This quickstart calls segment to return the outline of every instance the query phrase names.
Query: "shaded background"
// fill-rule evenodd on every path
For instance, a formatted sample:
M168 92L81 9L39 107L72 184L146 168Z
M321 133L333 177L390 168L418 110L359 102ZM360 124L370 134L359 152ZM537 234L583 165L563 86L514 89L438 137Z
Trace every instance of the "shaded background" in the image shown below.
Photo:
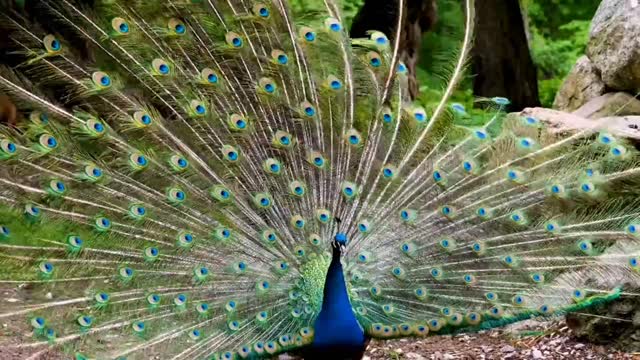
M556 93L578 57L583 54L587 43L590 22L599 4L600 0L476 0L475 46L469 64L469 70L463 84L455 95L453 99L470 107L475 97L505 96L513 101L510 111L518 111L525 107L538 106L551 107ZM429 104L437 100L449 66L457 54L464 27L463 0L406 0L406 14L402 39L403 59L412 73L411 93L420 103ZM353 37L366 35L366 30L376 29L391 35L395 22L397 0L343 0L346 22ZM292 0L295 11L303 13L323 8L323 0Z

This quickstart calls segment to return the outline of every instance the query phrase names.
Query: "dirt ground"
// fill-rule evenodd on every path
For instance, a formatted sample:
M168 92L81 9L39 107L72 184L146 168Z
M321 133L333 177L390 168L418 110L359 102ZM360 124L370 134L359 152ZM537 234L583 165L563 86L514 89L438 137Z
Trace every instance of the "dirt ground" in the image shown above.
M367 350L364 360L380 360L385 359L406 360L503 359L513 360L520 359L640 359L640 353L633 354L621 352L606 346L583 343L573 337L570 331L562 321L546 322L526 321L501 330L484 331L479 333L450 336L442 336L428 337L422 340L406 339L387 341L373 341Z

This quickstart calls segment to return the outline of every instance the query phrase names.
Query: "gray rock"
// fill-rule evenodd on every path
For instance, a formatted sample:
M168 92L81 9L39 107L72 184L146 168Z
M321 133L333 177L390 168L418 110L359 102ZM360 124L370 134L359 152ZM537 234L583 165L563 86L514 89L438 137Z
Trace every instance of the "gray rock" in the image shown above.
M509 345L506 345L501 348L501 351L505 353L510 352L515 352L516 350L513 346Z
M587 56L582 56L577 61L572 70L566 77L562 86L556 95L553 106L553 108L570 112L579 108L590 100L606 93L606 87L601 78L599 73Z
M629 94L624 92L617 92L613 93L608 93L592 99L572 113L575 115L590 119L596 119L608 116L617 116L640 115L640 101Z
M640 89L640 7L636 1L624 0L603 0L600 5L591 24L590 37L587 49L587 55L595 67L600 71L602 80L608 87L618 90L628 90L633 92Z
M297 359L296 357L289 355L291 354L283 353L285 354L281 354L278 356L278 360L293 360Z
M409 352L404 356L408 359L413 360L425 360L426 358L419 354L413 352Z
M640 312L636 312L633 317L632 322L635 327L640 327Z
M543 359L545 358L543 354L540 350L536 349L533 349L532 354L531 354L533 359Z
M509 114L509 116L534 117L546 125L546 129L552 134L564 134L573 133L581 130L590 129L597 131L603 130L611 133L615 136L622 138L627 138L637 142L640 142L640 116L618 116L606 117L595 120L591 120L574 114L545 108L526 108L522 112Z

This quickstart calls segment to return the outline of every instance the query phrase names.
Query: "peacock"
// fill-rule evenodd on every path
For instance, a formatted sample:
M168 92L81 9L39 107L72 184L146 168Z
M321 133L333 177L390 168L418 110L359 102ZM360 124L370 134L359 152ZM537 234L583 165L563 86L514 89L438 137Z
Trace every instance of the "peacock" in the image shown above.
M510 101L506 97L480 98L473 109L451 99L464 75L473 37L473 0L464 0L465 29L440 98L429 106L413 101L407 91L408 67L398 58L400 30L387 34L372 29L366 38L350 39L339 3L325 0L321 10L300 14L285 0L95 0L43 0L4 7L0 23L4 34L0 89L16 105L18 121L0 126L0 320L6 325L0 338L2 359L36 358L52 350L73 359L257 359L289 352L311 359L361 359L369 340L461 333L498 327L525 319L576 312L626 296L636 296L640 277L640 157L633 144L615 132L596 126L568 133L549 132L543 120L525 116L506 116ZM397 1L398 30L403 18L404 1ZM467 121L481 115L482 124Z

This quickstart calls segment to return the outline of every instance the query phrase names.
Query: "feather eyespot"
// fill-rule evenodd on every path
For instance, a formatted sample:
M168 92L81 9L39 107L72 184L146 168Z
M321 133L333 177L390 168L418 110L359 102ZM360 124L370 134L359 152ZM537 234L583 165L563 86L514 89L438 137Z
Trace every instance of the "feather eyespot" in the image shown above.
M394 179L396 176L397 170L395 167L395 166L388 164L389 165L385 165L382 170L382 175L387 179Z
M231 200L233 195L231 191L226 187L221 185L217 185L213 187L212 187L209 193L214 199L218 201L223 203L227 202Z
M291 217L290 222L293 228L300 230L304 229L304 228L306 224L306 220L300 215L295 215Z
M305 195L306 191L306 189L303 183L299 181L294 181L289 184L289 189L291 194L297 197L301 197Z
M402 209L399 214L400 214L400 218L403 222L407 223L411 223L415 221L417 217L417 211L412 209Z
M289 148L293 146L295 142L290 133L281 130L277 130L272 139L272 144L277 147L284 148Z
M7 139L0 139L0 159L4 158L8 158L11 157L15 155L18 149L16 144L11 141Z
M317 37L316 33L311 28L307 27L302 27L299 31L300 36L304 41L308 43L312 43L316 41Z
M133 116L133 121L136 127L143 128L148 126L152 124L153 122L153 118L147 112L143 111L136 111Z
M208 268L203 266L197 266L193 271L194 276L197 281L202 281L206 280L209 276L210 272Z
M62 181L58 180L50 180L48 189L50 194L55 195L60 195L64 194L67 190L66 186Z
M39 136L38 142L42 149L47 152L57 148L59 144L56 138L49 134L46 133Z
M254 202L259 208L263 208L263 209L271 207L273 203L273 201L269 193L259 193L254 196Z
M316 111L314 106L309 102L305 101L300 104L300 106L301 112L305 115L303 116L310 118L315 116L316 115Z
M325 81L327 87L332 90L335 91L342 89L343 85L341 80L340 80L335 76L333 75L329 75Z
M326 161L324 157L320 153L316 151L311 151L307 156L307 161L311 164L317 168L321 169L325 168L326 164Z
M171 203L175 205L178 205L184 202L187 198L187 194L181 189L176 187L172 187L167 190L167 200Z
M274 63L280 65L287 65L289 60L288 61L288 56L281 50L274 50L271 52L271 56Z
M343 28L339 21L332 17L328 17L330 18L325 19L324 24L326 29L331 32L335 33L339 33L341 32Z
M144 253L145 260L151 262L156 261L159 256L159 250L155 247L149 247L145 248L143 253Z
M404 75L408 73L408 69L404 63L403 62L399 62L397 68L397 73L401 75Z
M367 53L367 57L369 65L374 68L379 68L382 64L382 59L380 55L376 52L372 52Z
M219 82L219 77L217 73L211 69L209 68L204 68L200 73L200 82L207 85L217 85Z
M96 218L95 217L94 224L95 227L98 232L104 232L110 230L112 226L112 222L108 218L101 216L100 216Z
M208 114L206 113L208 112L206 104L202 101L193 99L189 104L190 112L192 116L197 117L203 117Z
M357 130L353 129L350 129L350 130L346 132L345 137L346 140L349 145L353 146L357 146L361 145L362 138L360 134Z
M263 168L265 172L272 174L277 175L281 173L282 167L281 163L277 160L272 158L268 158L263 164Z
M49 124L49 117L47 113L39 111L34 111L29 114L29 120L36 124L40 125L45 126Z
M462 104L458 103L454 103L450 105L450 109L456 114L462 116L463 116L467 115L465 107Z
M177 154L173 154L169 159L169 164L174 172L181 172L185 171L188 167L189 166L189 162L184 156Z
M179 247L187 248L189 247L193 244L194 240L194 235L188 232L180 232L177 237L177 242Z
M361 220L360 220L357 225L358 231L361 233L367 233L371 230L369 221L365 219Z
M98 138L104 135L106 131L106 127L104 123L96 119L90 119L85 122L84 129L86 134L92 138Z
M330 220L331 216L331 214L329 210L325 209L318 209L316 212L316 216L317 220L324 224L325 223L326 223Z
M112 19L111 24L113 30L119 35L128 35L130 32L130 27L126 20L120 17L116 17Z
M277 89L277 85L276 84L271 78L268 78L264 77L266 78L261 78L258 83L258 86L261 91L266 94L271 95L275 93Z
M606 145L611 145L615 143L616 142L616 138L610 134L605 132L601 132L598 136L598 140L601 144Z
M511 103L509 99L504 97L494 97L490 99L493 103L502 107L509 105Z
M243 131L247 129L248 125L248 120L242 116L238 114L231 114L228 119L227 122L231 130L239 131Z
M168 22L168 24L167 24L170 34L176 35L180 36L186 34L187 28L184 22L179 19L175 18L171 18Z
M171 72L171 67L169 63L162 59L158 58L157 58L152 61L152 67L155 74L158 75L165 76L170 74Z
M346 181L342 183L341 190L343 196L347 199L351 199L357 196L359 192L359 189L356 184L348 181Z
M85 315L80 315L76 320L78 324L79 325L84 328L90 327L91 326L93 322L93 318L89 316Z
M5 225L0 225L0 239L4 239L8 238L11 233L11 232L8 227L4 226Z
M43 39L44 46L47 52L52 55L55 54L59 53L62 49L62 45L61 41L54 35L50 34L46 35Z
M394 118L390 108L386 107L384 107L381 113L382 119L385 124L389 124L393 123Z
M240 158L240 154L238 150L234 147L230 145L224 145L222 149L222 153L223 155L225 160L233 163L237 162Z
M112 85L112 80L110 76L106 73L101 71L97 71L93 73L91 78L94 84L97 88L101 90L110 88Z
M47 275L51 275L53 272L55 268L54 269L54 265L49 262L42 262L38 267L39 270L42 274Z
M93 165L86 165L83 170L84 171L80 176L86 180L93 182L100 180L103 176L103 172L100 168Z
M265 19L270 17L270 13L269 9L265 4L259 3L254 5L252 9L255 16Z
M411 114L414 120L418 123L423 123L427 121L428 117L424 108L420 107L415 107L411 113Z
M149 164L149 160L142 154L138 152L129 155L128 162L129 160L129 165L131 166L132 170L137 171L145 169Z
M229 32L225 35L225 39L227 43L227 44L234 48L242 48L244 43L242 37L238 34L234 32Z
M389 44L389 41L387 37L384 33L377 31L373 31L370 36L370 40L372 40L378 48L383 49L387 48Z
M128 216L133 219L136 220L142 220L146 216L147 212L146 208L143 205L139 204L133 204L129 206L128 212Z

